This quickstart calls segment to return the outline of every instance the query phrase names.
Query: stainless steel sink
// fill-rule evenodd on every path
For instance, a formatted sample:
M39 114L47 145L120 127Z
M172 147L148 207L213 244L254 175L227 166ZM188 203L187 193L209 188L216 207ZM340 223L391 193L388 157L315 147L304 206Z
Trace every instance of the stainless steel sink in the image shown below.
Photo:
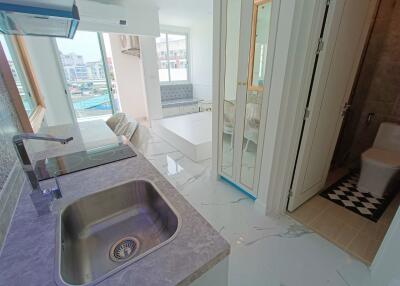
M171 241L176 235L180 226L180 220L179 216L167 200L152 183L142 180L135 180L82 198L70 204L60 212L58 223L57 244L57 280L58 284L75 285L88 285L95 284Z

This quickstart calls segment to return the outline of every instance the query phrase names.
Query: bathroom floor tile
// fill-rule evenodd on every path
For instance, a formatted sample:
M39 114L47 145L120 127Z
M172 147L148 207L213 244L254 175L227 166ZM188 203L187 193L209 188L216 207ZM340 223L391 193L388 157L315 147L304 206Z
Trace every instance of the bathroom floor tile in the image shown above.
M325 209L316 207L312 204L308 204L307 206L303 208L304 207L299 208L292 213L291 215L292 217L306 225L310 225L308 224L325 210Z
M359 233L353 240L347 248L350 253L361 260L366 263L371 263L378 249L381 242L381 240L378 240L371 238L371 236Z
M312 198L289 215L312 230L319 234L342 249L363 262L368 265L372 262L386 233L391 221L394 216L396 211L400 204L400 192L392 201L378 221L374 222L317 195ZM327 202L321 204L321 199Z
M345 225L345 223L333 213L328 210L330 209L327 209L309 224L310 227L322 235L329 238L334 241L338 236L340 231Z
M328 201L329 205L328 207L329 209L329 213L330 213L337 217L338 220L340 220L346 225L358 230L360 230L366 223L370 222L369 220L342 207L332 203Z
M350 244L353 240L356 234L360 232L360 230L359 230L347 225L344 225L339 231L335 239L334 238L334 243L341 247L342 248L346 249Z

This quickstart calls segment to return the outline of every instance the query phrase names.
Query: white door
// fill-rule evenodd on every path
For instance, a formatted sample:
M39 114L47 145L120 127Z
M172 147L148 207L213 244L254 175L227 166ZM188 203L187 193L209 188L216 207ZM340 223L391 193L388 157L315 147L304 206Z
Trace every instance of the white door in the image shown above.
M288 206L288 210L292 211L321 190L325 182L343 118L343 111L350 95L356 73L367 37L368 32L377 0L336 0L330 2L323 39L325 46L320 53L316 68L313 86L311 90L307 114L304 124L293 182Z

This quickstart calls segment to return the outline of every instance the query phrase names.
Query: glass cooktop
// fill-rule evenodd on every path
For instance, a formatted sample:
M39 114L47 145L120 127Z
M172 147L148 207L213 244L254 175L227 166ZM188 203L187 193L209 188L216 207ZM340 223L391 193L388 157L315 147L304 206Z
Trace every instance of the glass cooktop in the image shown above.
M59 176L95 167L137 156L135 152L127 145L120 141L118 144L112 144L74 153L45 159L37 161L35 168L35 172L39 181L45 180L54 177L55 174Z

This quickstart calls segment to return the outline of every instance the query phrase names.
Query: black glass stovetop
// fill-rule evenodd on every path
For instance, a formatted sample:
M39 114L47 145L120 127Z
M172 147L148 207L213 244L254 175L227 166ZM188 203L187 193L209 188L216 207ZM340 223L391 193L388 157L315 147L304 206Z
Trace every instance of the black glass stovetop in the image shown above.
M127 145L120 141L119 143L107 145L74 153L45 159L37 161L35 168L35 172L39 181L45 180L57 176L68 174L106 164L137 156L135 152Z

